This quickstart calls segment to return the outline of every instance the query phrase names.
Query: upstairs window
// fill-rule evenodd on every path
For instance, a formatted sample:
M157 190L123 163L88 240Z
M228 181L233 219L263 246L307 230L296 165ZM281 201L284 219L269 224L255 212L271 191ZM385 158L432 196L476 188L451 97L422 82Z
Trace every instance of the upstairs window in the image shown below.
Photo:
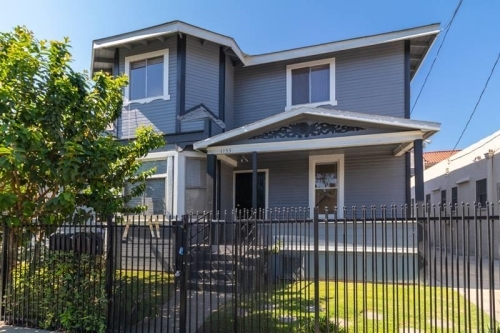
M149 102L156 99L163 99L167 100L171 97L168 94L168 49L167 49L124 58L125 60L125 71L129 78L129 86L125 88L125 98L126 102L135 102L142 103Z
M335 58L296 64L287 66L287 109L302 105L313 106L313 107L326 104L336 105L335 94Z

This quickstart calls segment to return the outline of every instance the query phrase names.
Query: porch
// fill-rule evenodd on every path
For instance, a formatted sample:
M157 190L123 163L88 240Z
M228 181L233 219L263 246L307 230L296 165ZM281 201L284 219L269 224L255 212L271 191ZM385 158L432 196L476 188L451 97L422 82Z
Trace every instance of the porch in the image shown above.
M301 207L310 211L318 207L320 216L328 212L339 218L343 217L343 207L361 206L368 203L378 205L389 203L399 205L410 204L410 163L408 151L415 147L415 170L418 186L423 187L423 182L417 178L423 172L421 160L422 142L440 129L439 124L428 122L353 112L319 108L300 107L218 135L194 144L194 149L207 153L207 207L215 216L235 210L243 211L252 209L256 211L276 208Z

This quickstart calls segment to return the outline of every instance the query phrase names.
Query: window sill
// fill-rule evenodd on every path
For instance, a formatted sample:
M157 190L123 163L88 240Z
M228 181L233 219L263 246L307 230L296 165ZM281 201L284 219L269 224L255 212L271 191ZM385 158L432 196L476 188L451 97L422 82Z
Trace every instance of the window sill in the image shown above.
M131 104L142 104L149 103L156 100L166 100L164 101L170 100L170 95L166 95L162 96L159 96L146 98L142 99L134 100L126 100L125 98L123 105L126 106L130 105Z
M335 106L337 105L337 101L336 100L334 101L328 101L313 103L303 104L288 106L285 109L285 111L289 111L300 107L317 107L325 105Z

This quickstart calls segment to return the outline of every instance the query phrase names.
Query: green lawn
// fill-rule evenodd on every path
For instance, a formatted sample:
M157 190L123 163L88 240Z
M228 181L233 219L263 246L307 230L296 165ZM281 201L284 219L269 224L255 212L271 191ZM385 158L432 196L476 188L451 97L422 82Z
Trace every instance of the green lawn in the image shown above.
M339 332L398 332L403 328L414 328L422 332L487 332L490 324L488 315L480 311L457 292L449 288L383 284L339 283L320 282L320 316L325 317L328 312L329 321L341 323ZM312 332L307 317L313 316L314 307L314 285L308 281L286 285L269 292L244 296L238 301L238 308L233 301L226 304L209 317L201 331L206 332L232 332L234 323L234 310L240 314L237 325L240 332ZM295 317L293 323L284 323L283 318ZM330 332L335 328L331 325Z
M121 329L130 327L138 323L145 318L153 318L160 315L162 307L169 299L175 291L174 284L174 276L170 273L142 271L122 270L118 270L115 275L113 298L114 305L113 322L120 326Z

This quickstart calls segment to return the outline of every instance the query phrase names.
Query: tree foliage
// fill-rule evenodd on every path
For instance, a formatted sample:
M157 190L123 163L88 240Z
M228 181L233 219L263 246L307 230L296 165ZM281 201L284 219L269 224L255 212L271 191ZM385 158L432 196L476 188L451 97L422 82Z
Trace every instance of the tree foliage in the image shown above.
M125 76L113 77L104 73L97 73L92 80L84 73L72 71L69 40L48 42L36 39L31 31L19 26L12 33L0 33L0 216L7 222L14 225L30 221L35 217L46 223L60 221L60 217L70 216L77 206L93 207L95 211L104 214L129 210L125 202L144 191L144 185L134 187L132 192L124 196L122 190L127 182L140 184L153 170L139 172L141 164L139 159L152 150L164 145L163 137L147 127L139 128L136 134L136 139L125 144L118 141L113 136L106 133L107 126L119 118L122 110L122 88L128 84Z

